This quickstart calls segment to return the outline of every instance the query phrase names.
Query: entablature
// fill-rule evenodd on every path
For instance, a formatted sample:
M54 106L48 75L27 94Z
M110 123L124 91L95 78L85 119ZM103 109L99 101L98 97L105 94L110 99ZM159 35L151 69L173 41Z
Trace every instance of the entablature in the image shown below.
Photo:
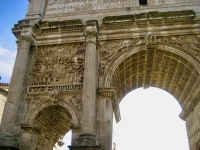
M144 37L148 34L153 33L160 36L192 34L200 34L200 21L193 10L186 10L182 11L158 12L155 11L153 12L129 15L108 16L104 18L100 21L98 20L99 23L102 22L99 26L98 40L122 39ZM33 25L33 24L26 20L18 22L20 23L13 27L13 32L17 38L26 34L32 34L30 35L34 40L36 45L44 45L68 43L77 42L85 42L84 32L86 28L83 20L79 19L73 19L75 20L55 21L44 21L40 20ZM31 28L31 30L27 29Z

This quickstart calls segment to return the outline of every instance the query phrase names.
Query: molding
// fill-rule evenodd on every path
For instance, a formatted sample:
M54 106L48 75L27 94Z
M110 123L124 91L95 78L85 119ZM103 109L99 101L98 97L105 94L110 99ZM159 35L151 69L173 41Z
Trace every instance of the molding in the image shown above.
M100 95L106 97L110 97L114 95L115 93L115 88L100 88L97 90Z
M154 20L158 19L164 21L166 20L167 22L167 19L173 19L174 21L178 21L175 19L182 18L190 18L196 20L197 20L197 18L195 12L192 10L182 10L184 11L179 11L161 12L154 11L152 12L144 13L131 15L113 16L105 17L103 20L103 24L115 23L126 22L132 22L148 20ZM165 20L163 20L164 18Z

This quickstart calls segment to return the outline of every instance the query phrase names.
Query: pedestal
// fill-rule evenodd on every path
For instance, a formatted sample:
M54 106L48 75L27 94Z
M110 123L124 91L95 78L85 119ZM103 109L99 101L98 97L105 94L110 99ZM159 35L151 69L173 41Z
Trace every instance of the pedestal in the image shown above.
M99 146L68 146L70 150L104 150Z
M70 150L103 150L103 149L96 138L96 136L92 134L80 134L78 139L76 139L76 144L73 146L68 146Z

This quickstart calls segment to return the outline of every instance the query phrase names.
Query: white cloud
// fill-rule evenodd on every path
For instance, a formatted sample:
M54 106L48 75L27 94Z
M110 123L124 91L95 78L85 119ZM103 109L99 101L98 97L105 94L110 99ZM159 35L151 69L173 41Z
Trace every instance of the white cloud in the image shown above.
M0 46L0 76L2 76L2 79L4 75L4 78L10 78L11 76L14 64L17 51L12 51L4 48Z

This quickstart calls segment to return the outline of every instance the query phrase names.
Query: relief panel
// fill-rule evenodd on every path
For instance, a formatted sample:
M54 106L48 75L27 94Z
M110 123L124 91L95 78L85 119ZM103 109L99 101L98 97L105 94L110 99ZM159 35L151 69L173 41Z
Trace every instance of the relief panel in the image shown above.
M50 46L41 46L36 50L35 59L31 75L31 79L30 84L28 91L29 93L42 92L56 90L62 91L75 90L82 90L83 78L84 66L84 62L85 44L81 43L75 43L73 44L60 45Z
M126 39L124 40L118 40L104 41L100 41L99 45L98 46L100 53L101 60L100 64L100 68L99 73L100 77L103 77L108 70L109 65L111 62L112 61L124 52L129 50L138 45L144 42L144 40L140 39Z

